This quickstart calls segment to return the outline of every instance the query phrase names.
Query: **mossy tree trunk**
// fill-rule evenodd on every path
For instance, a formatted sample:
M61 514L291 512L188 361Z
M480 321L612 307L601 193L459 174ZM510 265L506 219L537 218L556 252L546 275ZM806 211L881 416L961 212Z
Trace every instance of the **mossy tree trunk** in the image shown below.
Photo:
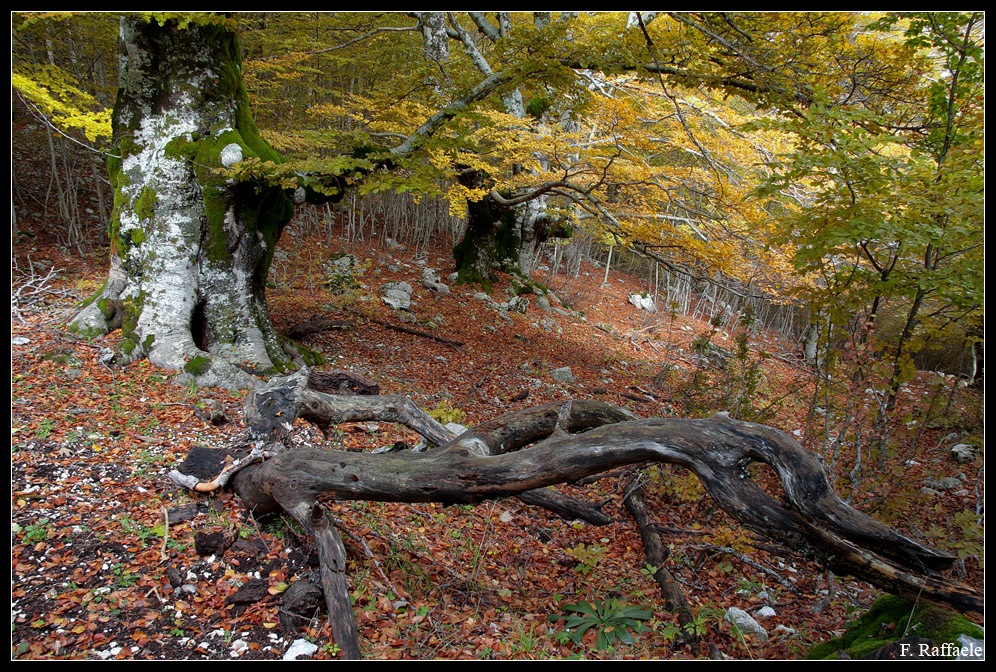
M497 270L512 272L518 269L517 260L521 239L514 209L502 207L490 198L486 197L479 201L468 203L468 223L463 237L453 250L460 281L479 284L489 289ZM460 182L471 188L478 188L485 178L478 172L461 175Z
M217 171L249 156L277 162L281 159L262 139L251 117L241 74L239 45L234 27L223 17L181 27L175 19L164 24L128 16L121 19L119 91L113 115L118 156L108 163L115 199L110 229L111 255L108 281L71 322L70 330L90 338L122 327L124 339L115 359L123 364L145 356L157 366L182 371L201 386L254 387L253 374L287 369L296 353L292 346L285 349L274 330L265 304L265 283L277 240L293 212L293 203L281 189L250 184L237 184Z
M496 271L519 274L527 277L534 266L539 245L551 237L570 237L567 227L552 225L545 213L547 199L540 197L512 205L505 205L490 196L476 202L468 202L468 223L463 237L453 250L457 271L461 281L480 284L487 289L494 280ZM470 188L480 188L488 178L479 172L469 172L460 177L461 183Z

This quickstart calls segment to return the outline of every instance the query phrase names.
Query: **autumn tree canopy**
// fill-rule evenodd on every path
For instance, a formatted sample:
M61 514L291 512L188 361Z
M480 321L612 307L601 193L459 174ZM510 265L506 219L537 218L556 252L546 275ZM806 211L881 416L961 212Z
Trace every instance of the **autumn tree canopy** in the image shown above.
M386 190L447 199L452 213L468 217L464 240L453 250L462 279L488 284L495 269L529 273L539 241L595 226L606 243L627 246L690 279L720 281L740 292L786 301L807 295L811 309L838 323L862 312L870 323L885 307L894 318L893 388L909 373L910 355L936 330L977 318L982 306L983 63L980 20L976 14L729 13L249 13L231 20L246 55L240 72L249 98L246 109L276 156L246 154L225 169L232 184L261 185L335 199L350 189L361 195ZM76 21L106 41L112 16L27 15L17 18L14 83L21 96L57 124L93 143L111 135L106 93L85 76L33 51L54 30ZM158 14L141 20L194 26L212 20L208 16ZM847 298L829 307L820 297Z

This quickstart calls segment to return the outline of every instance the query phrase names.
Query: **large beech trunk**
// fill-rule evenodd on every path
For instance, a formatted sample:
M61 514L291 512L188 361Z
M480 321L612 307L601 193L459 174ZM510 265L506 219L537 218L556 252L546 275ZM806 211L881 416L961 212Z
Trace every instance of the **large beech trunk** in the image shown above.
M69 329L89 338L122 328L124 338L116 358L121 364L143 357L164 368L183 371L200 385L243 388L258 384L247 372L268 373L290 368L296 351L280 342L267 313L264 293L268 270L279 235L293 213L293 204L281 188L236 183L218 171L250 157L279 163L280 157L261 139L251 116L242 80L239 48L235 31L221 15L180 26L176 19L161 23L136 16L121 18L119 91L113 114L117 158L110 159L109 171L115 195L110 231L111 261L107 284L72 321Z
M956 556L927 547L845 504L833 492L817 460L787 434L770 427L737 421L721 413L708 419L635 418L630 412L596 401L572 401L547 404L502 416L454 437L413 405L396 397L326 395L306 388L307 371L273 381L246 401L250 438L276 452L269 460L237 470L230 482L246 506L257 512L285 509L317 537L332 631L347 657L360 655L346 590L340 541L321 504L332 499L472 504L571 482L627 464L654 462L678 464L695 473L719 506L744 525L844 575L853 575L897 595L948 605L960 611L983 613L983 598L969 587L938 575L953 564ZM404 451L378 454L280 447L298 416L324 427L337 422L375 419L403 422L442 446L425 452ZM784 490L785 504L768 494L753 481L746 466L760 461L774 468Z

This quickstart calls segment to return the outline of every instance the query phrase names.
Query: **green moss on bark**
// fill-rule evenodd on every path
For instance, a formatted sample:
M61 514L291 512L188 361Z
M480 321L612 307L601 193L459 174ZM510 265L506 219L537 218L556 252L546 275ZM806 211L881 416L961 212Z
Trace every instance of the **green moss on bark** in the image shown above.
M207 357L195 356L184 365L183 370L186 373L196 377L207 372L210 367L211 360Z
M133 207L135 213L141 220L148 220L153 218L155 214L155 208L158 202L158 198L154 189L146 185L142 187L139 196L135 200ZM133 235L132 239L135 244L140 244Z
M984 633L981 628L963 616L933 605L915 605L910 601L891 595L880 597L865 614L847 630L843 636L817 645L806 655L806 659L821 659L836 658L839 650L843 650L855 660L867 655L889 642L915 635L934 641L938 645L957 642L957 638L962 634L984 640Z
M326 362L322 355L298 344L297 347L300 354L306 365L310 367L320 366Z
M138 346L137 342L130 338L126 338L122 340L120 346L120 350L126 355L131 355Z
M514 211L499 208L487 197L478 202L468 204L468 223L464 237L453 249L453 253L457 268L459 282L478 284L489 292L494 278L493 273L496 270L514 271L514 261L510 267L507 261L516 259L521 241L516 225Z
M144 293L124 300L123 299L122 304L123 315L122 320L122 336L127 339L133 338L138 326L138 321L144 305Z

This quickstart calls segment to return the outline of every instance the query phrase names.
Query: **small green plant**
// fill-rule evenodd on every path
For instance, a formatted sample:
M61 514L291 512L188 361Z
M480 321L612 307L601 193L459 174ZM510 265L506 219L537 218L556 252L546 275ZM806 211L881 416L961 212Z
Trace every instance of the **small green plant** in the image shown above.
M596 647L603 651L619 642L632 645L635 641L632 633L640 633L647 629L642 621L650 620L652 613L634 606L624 604L613 598L606 600L582 601L577 603L564 605L565 610L574 613L548 616L548 620L554 622L564 618L566 628L573 631L569 639L575 643L580 643L585 633L592 628L596 628Z
M51 419L46 419L39 422L36 432L36 437L39 439L45 439L50 436L56 424L55 420Z
M668 641L674 640L683 633L696 637L700 637L706 634L710 622L720 619L723 615L724 611L720 609L711 609L705 608L698 611L692 620L683 626L673 623L662 623L658 629L658 633Z
M606 551L605 547L595 545L587 546L583 543L579 543L575 548L567 549L567 553L574 557L580 563L575 567L579 573L585 576L589 575L601 561L604 556Z
M539 643L537 635L534 632L535 623L530 623L528 630L521 624L516 624L516 634L512 641L512 645L516 653L521 655L530 656L535 654Z
M46 518L42 518L37 523L29 525L23 529L23 534L22 541L26 544L32 544L47 539L52 528L51 522ZM20 526L12 525L12 530L16 532L20 530L14 528Z
M138 583L140 577L126 566L122 563L116 563L111 569L116 584L120 587L124 588L132 586Z
M750 595L760 594L765 588L764 584L759 581L753 581L745 577L741 577L738 582L738 588L739 592Z
M444 400L439 402L435 409L429 412L429 415L444 425L448 423L461 423L465 415L461 409L454 407Z

